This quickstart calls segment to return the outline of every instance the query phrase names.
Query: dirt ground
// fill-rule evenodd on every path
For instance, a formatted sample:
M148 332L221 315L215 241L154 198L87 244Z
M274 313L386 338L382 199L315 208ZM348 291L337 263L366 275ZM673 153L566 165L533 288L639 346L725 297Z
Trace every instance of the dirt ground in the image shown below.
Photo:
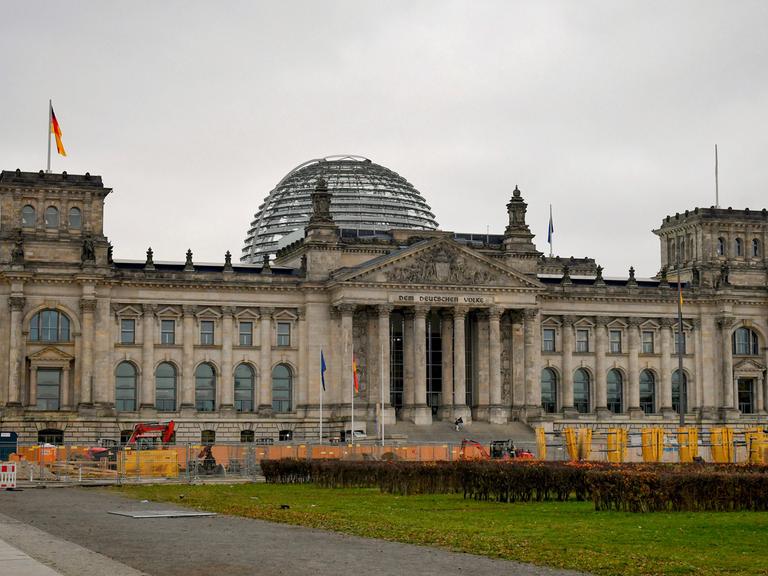
M82 547L125 565L125 574L134 573L131 568L153 576L248 576L252 575L319 576L336 576L343 574L382 576L412 574L423 576L488 575L555 576L575 573L543 568L423 547L350 536L317 530L229 516L139 519L107 514L119 510L162 510L174 508L168 504L130 500L105 490L93 488L49 488L0 493L0 514L56 537L60 557L56 567L64 574L82 574L82 569L66 561L67 554L83 561ZM40 538L40 532L6 527L3 538L35 558L35 540ZM118 576L120 569L109 570L108 576ZM51 544L45 554L52 555ZM68 550L68 542L77 545Z

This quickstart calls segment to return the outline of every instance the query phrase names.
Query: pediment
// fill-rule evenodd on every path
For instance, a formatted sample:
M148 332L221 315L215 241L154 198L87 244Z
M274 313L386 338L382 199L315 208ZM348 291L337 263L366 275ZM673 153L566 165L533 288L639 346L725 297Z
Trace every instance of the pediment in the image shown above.
M137 306L128 304L121 304L117 303L112 305L112 309L116 316L121 317L137 317L141 316L143 312L141 308Z
M74 357L52 346L48 346L28 356L31 361L60 362L68 362L74 359Z
M374 260L356 269L344 272L335 279L345 283L369 282L388 284L424 285L494 287L538 289L544 287L536 280L528 277L501 263L495 261L448 238L438 238L425 241L405 249Z
M758 360L750 358L742 360L734 365L734 372L743 375L755 375L757 376L762 375L766 367L763 363Z
M252 309L248 308L244 308L239 310L235 313L235 317L239 320L258 320L260 316L258 312Z
M156 315L159 317L181 317L181 312L178 307L170 306L165 306L156 311Z
M215 318L217 319L221 317L221 313L217 310L213 308L209 307L203 307L196 312L195 316L198 318Z
M296 321L299 316L290 310L284 309L275 313L272 317L276 320L281 320Z

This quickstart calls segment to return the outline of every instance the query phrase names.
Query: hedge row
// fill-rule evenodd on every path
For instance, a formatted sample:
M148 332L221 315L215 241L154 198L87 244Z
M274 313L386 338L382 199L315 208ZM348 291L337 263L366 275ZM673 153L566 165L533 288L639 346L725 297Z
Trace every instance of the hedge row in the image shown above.
M744 465L611 464L605 463L586 463L470 461L425 463L415 462L371 462L284 460L265 460L260 464L268 483L313 483L322 487L335 488L377 487L383 492L401 495L442 493L461 493L466 498L501 502L564 501L572 497L593 500L596 510L617 510L635 512L663 511L738 510L768 510L768 466Z

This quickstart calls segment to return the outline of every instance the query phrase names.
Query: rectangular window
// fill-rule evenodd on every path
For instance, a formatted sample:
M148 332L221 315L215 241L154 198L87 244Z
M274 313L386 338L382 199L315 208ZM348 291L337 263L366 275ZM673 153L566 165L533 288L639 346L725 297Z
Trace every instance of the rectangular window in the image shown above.
M121 331L120 342L123 344L135 344L135 319L121 319Z
M214 345L214 321L201 321L200 324L201 327L200 340L201 345Z
M576 329L576 352L589 352L589 329Z
M161 320L161 344L175 344L175 320Z
M675 332L675 354L686 354L686 334L684 333Z
M253 346L253 322L241 322L239 325L239 346Z
M645 354L654 354L654 331L642 331L642 352Z
M37 408L45 410L58 410L60 405L61 378L62 374L60 369L47 369L39 368L37 371Z
M543 348L542 348L544 352L555 352L555 329L545 328L543 331Z
M277 346L287 347L291 345L291 324L287 322L277 322Z
M622 334L621 330L609 330L609 349L610 353L622 353Z

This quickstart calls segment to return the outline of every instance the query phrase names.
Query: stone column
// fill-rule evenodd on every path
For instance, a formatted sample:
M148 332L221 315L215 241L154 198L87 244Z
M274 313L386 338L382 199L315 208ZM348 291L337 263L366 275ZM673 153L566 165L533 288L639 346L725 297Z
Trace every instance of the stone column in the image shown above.
M142 375L141 382L140 407L142 411L150 411L154 409L154 355L155 323L155 307L150 304L143 304L142 355Z
M453 310L453 329L454 333L453 352L453 414L454 418L461 417L465 423L471 421L471 411L466 404L466 356L465 323L467 311L464 307L455 307Z
M574 332L573 326L575 319L571 316L562 316L562 383L561 406L564 417L575 417L579 414L574 407L573 370Z
M274 308L268 307L260 307L260 369L261 377L259 381L258 405L257 410L259 414L268 416L272 414L272 400L271 395L272 373L272 319L274 312Z
M403 322L403 406L402 415L403 419L410 415L410 411L414 403L414 314L412 308L406 308L403 312L404 319Z
M500 319L503 309L499 307L490 307L488 316L489 322L489 383L490 387L489 394L490 401L489 412L489 422L496 424L502 424L507 422L508 418L507 410L502 406L501 371L501 346Z
M607 324L609 319L605 317L596 317L595 332L595 409L598 417L610 417L610 413L607 408L607 382L606 361L607 339Z
M512 397L513 415L520 416L524 411L524 407L526 402L525 379L525 357L524 334L524 315L521 309L512 314Z
M341 378L342 394L342 403L346 405L351 405L354 388L354 379L352 370L354 345L353 334L353 320L355 308L355 304L342 304L338 306L341 317L341 342L339 343L342 348Z
M217 388L218 401L217 402L220 412L234 414L234 378L233 355L234 320L233 318L235 311L234 307L226 306L222 308L222 338L221 371L220 384Z
M630 418L641 418L645 415L640 406L639 373L640 333L640 319L632 317L628 319L628 344L629 348L628 371L628 410Z
M377 322L380 363L379 386L380 384L380 397L383 396L382 417L385 425L395 424L395 414L394 410L391 406L390 393L390 384L391 380L390 365L391 352L390 349L390 315L394 306L388 305L381 305L377 306L378 318Z
M476 371L476 382L475 389L477 393L473 398L475 406L473 408L474 420L488 421L489 415L490 392L489 389L489 362L490 358L489 347L489 323L487 310L481 310L476 313L477 338L476 341L477 346Z
M9 386L7 404L8 407L21 407L21 370L24 347L22 332L23 311L25 304L25 297L18 295L9 296L10 319L9 374L8 382Z
M530 308L524 310L524 336L526 404L525 409L526 417L537 416L541 415L540 354L540 319L538 309Z
M413 340L414 358L414 394L412 412L412 419L415 424L420 425L427 425L432 423L431 410L426 401L426 318L429 308L417 305L414 309L414 336Z
M195 409L195 387L194 364L194 315L196 310L195 306L185 305L181 307L183 312L182 329L182 374L181 397L181 409L189 411Z
M724 418L738 416L737 399L734 393L733 360L732 353L732 338L731 334L734 323L733 317L722 317L717 320L720 328L721 352L723 366L722 371L722 402L720 408L720 412Z
M661 402L660 411L663 415L674 416L675 412L672 409L672 367L671 363L672 345L672 338L671 331L674 320L670 318L663 318L661 321L660 333L661 331L661 347L660 351L661 355Z
M453 415L454 393L453 370L453 318L449 310L444 309L440 311L441 325L441 344L442 348L441 352L442 362L442 400L438 412L438 417L442 420L452 420Z

